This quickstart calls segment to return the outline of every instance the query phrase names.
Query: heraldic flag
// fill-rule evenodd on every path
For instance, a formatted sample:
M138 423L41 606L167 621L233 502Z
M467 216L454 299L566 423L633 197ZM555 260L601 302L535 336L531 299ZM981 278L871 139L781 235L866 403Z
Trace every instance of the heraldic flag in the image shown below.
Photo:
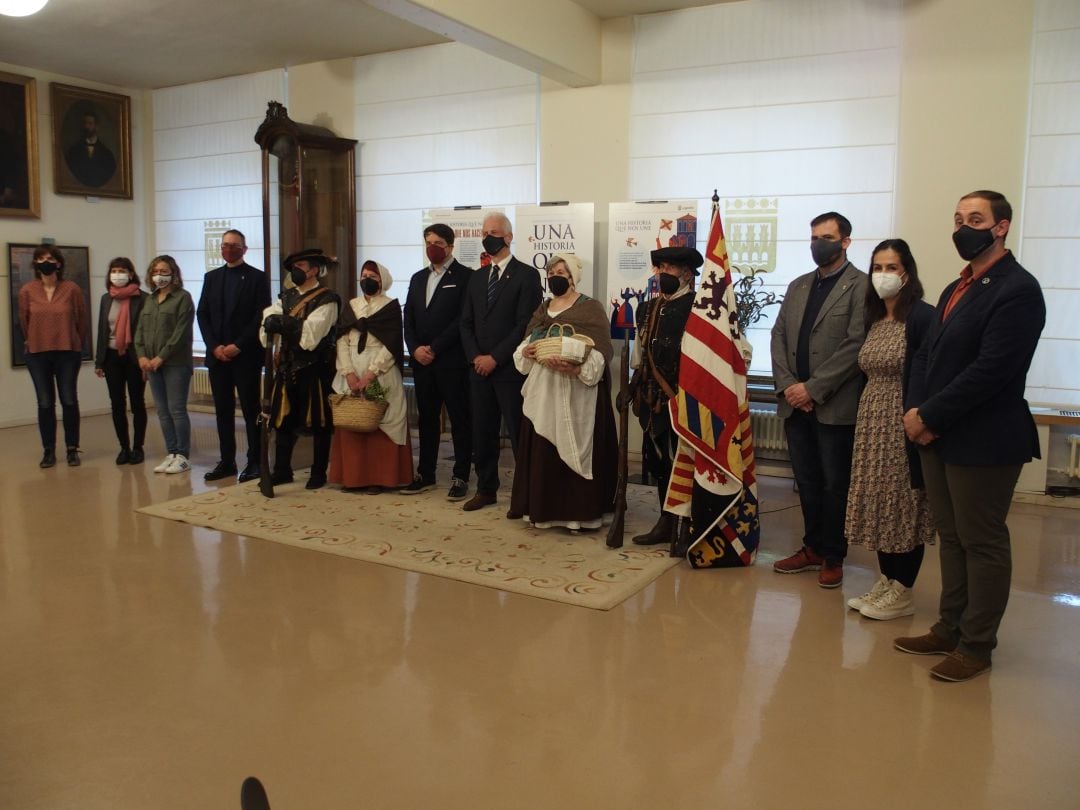
M712 219L700 284L682 341L678 393L669 403L672 425L680 441L663 509L692 520L688 560L694 568L752 566L759 546L760 532L754 457L747 387L747 368L742 349L748 345L739 328L734 291L718 203L714 196Z

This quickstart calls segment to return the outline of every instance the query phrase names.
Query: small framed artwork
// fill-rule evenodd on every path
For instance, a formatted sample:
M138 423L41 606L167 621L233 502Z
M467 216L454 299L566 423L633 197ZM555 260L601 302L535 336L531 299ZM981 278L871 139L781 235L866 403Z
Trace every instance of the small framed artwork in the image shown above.
M8 243L10 279L10 294L12 367L25 366L25 340L19 320L19 292L23 286L35 279L32 263L33 252L40 245ZM77 283L82 292L88 313L92 313L90 301L89 248L84 246L61 246L56 247L64 257L63 278ZM91 337L88 333L84 340L82 350L82 360L92 359Z
M40 218L39 176L36 95L36 80L30 77L0 72L0 216L11 217Z
M65 194L132 199L131 130L130 97L101 91L50 82L54 171L54 189L57 194Z

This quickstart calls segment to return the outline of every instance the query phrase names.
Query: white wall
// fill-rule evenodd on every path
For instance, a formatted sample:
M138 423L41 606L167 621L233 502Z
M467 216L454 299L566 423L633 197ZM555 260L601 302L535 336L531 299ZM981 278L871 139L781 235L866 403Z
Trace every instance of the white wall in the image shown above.
M1077 370L1077 360L1080 355L1080 281L1075 267L1080 248L1080 4L1063 0L1041 0L1037 3L1033 38L1034 68L1031 78L1031 108L1029 130L1027 176L1021 248L1022 263L1041 281L1047 305L1047 322L1029 377L1029 397L1035 401L1080 407L1080 374Z
M43 238L52 237L59 245L88 246L91 278L91 316L96 337L98 302L103 293L108 261L117 256L128 256L137 264L145 261L147 224L143 204L147 197L144 142L144 112L148 97L141 91L89 82L76 78L0 63L0 70L36 79L41 206L42 219L0 218L0 240L5 254L0 264L0 283L5 291L0 296L0 389L0 427L36 423L36 402L32 383L25 368L11 368L11 326L13 313L10 297L10 270L7 255L7 243L39 243ZM103 90L131 96L133 182L134 200L99 198L94 201L82 196L58 195L53 192L52 122L49 95L49 82L54 82ZM80 375L78 396L83 414L107 412L110 407L105 383L94 376L92 362L86 362Z

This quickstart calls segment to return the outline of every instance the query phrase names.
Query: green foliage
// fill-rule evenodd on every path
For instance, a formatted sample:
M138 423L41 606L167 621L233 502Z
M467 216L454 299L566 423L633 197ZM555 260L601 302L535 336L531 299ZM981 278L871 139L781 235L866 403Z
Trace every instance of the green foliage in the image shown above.
M382 386L376 377L363 391L363 396L367 399L374 402L386 402L386 389Z
M733 264L732 269L739 273L739 278L733 284L736 299L737 317L741 333L745 335L749 327L763 318L767 308L781 304L783 297L777 295L773 292L761 289L764 285L762 274L754 272L752 268L748 268L746 273Z

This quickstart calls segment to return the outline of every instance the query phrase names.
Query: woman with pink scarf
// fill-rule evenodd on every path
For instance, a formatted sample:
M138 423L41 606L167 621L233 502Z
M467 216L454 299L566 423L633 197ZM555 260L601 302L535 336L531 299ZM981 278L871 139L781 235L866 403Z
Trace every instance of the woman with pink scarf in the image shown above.
M145 404L145 377L139 366L133 343L136 327L147 293L140 290L140 280L132 262L127 257L117 257L110 262L106 280L106 292L102 297L99 311L97 345L95 359L95 373L106 380L111 403L114 426L121 449L116 459L116 465L143 463L144 458L144 443L147 425L147 414ZM129 432L126 411L129 397L133 421L133 437Z

